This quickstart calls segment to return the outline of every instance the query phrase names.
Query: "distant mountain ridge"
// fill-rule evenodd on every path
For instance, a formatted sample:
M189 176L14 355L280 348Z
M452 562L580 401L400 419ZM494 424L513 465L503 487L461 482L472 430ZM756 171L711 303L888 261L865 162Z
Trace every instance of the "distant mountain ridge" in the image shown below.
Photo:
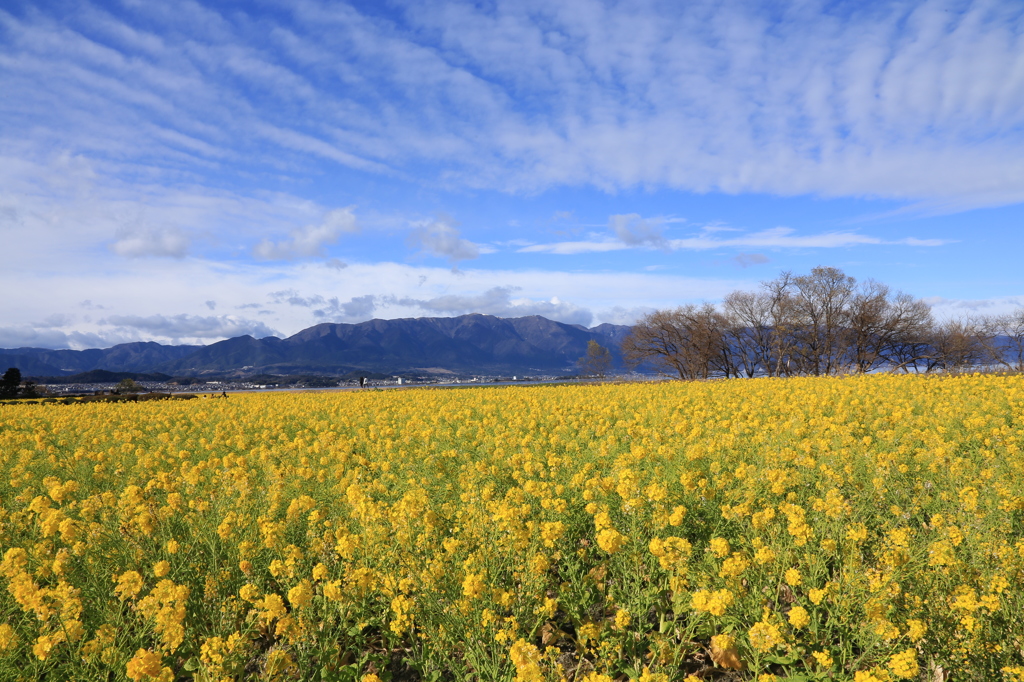
M275 373L280 374L314 373L339 374L355 371L390 372L450 372L468 374L562 373L573 370L575 361L585 353L588 341L593 340L610 349L617 366L621 364L619 345L631 327L606 323L590 329L554 321L543 317L500 318L480 313L456 317L376 319L356 324L326 323L313 326L285 339L242 336L203 346L173 346L150 342L123 344L107 349L92 349L79 351L26 348L0 350L0 368L18 367L24 375L61 376L101 369L116 372L161 372L174 375Z
M100 369L116 372L148 372L159 366L190 354L203 347L187 345L165 345L154 342L134 342L114 346L108 349L58 350L34 348L0 349L0 364L1 368L18 367L25 376L55 376L70 375Z

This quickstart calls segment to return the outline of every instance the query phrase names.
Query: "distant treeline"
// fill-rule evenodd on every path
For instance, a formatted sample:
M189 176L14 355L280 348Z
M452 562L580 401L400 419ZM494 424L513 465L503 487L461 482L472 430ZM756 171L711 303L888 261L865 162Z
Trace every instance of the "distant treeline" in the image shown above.
M649 313L636 324L621 346L625 360L633 367L646 367L687 379L770 376L831 375L880 371L925 372L957 372L994 367L1024 372L1024 308L1003 316L969 316L942 322L934 320L929 306L923 301L871 280L860 283L837 268L817 267L808 275L795 276L788 272L762 284L758 291L734 291L719 305L691 305Z

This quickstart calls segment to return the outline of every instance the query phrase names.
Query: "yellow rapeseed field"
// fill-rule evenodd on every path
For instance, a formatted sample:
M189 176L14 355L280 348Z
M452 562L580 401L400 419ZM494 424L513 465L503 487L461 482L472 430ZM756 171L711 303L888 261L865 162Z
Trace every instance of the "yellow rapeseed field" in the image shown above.
M186 402L0 406L0 680L480 680L673 681L729 678L747 680L1024 680L1024 376L869 377L644 384L242 395Z

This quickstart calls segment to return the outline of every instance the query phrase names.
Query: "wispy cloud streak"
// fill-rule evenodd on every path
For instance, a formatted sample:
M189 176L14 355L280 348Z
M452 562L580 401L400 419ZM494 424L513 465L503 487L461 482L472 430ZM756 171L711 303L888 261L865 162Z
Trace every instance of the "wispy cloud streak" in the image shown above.
M698 251L723 248L812 248L816 249L849 247L867 245L900 245L924 247L934 247L952 243L948 240L908 238L892 240L851 232L832 232L809 235L799 235L792 228L779 227L728 238L716 238L713 232L691 237L661 240L654 245L673 250L693 250ZM624 250L646 245L643 241L604 238L599 240L583 240L531 245L517 250L522 253L546 253L562 255L571 255Z
M28 131L30 146L96 155L123 173L154 173L171 180L185 176L225 181L227 169L300 175L338 167L371 174L397 174L427 184L533 192L566 185L604 188L669 187L683 190L885 197L963 207L1020 202L1024 193L1024 7L1011 1L961 2L955 12L941 1L869 3L648 2L610 5L592 0L553 5L539 0L484 6L455 0L378 13L310 0L291 4L271 22L194 3L145 3L106 10L87 2L70 15L17 4L0 14L0 70L6 86L0 121L7 133Z

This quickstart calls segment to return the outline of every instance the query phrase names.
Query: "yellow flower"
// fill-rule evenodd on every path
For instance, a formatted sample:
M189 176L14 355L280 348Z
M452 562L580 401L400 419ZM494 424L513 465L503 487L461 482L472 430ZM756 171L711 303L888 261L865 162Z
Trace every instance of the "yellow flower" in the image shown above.
M718 634L711 637L710 648L711 658L715 664L721 667L738 670L743 669L744 665L739 656L735 639L732 635L726 634Z
M770 623L761 621L754 624L748 632L748 638L752 646L759 651L766 652L785 642L778 628Z
M597 534L597 542L601 549L610 554L618 552L626 542L628 538L612 528L606 528Z
M800 571L795 568L790 568L785 573L785 582L789 585L793 587L799 586L802 582L802 577Z
M602 674L592 671L583 678L582 682L614 682L610 676Z
M0 624L0 652L7 651L17 646L18 640L17 635L12 626L6 623Z
M288 595L288 600L291 605L296 608L304 608L310 604L313 596L312 586L308 580L302 580L294 587L289 590Z
M927 625L919 619L911 619L907 621L907 636L912 642L916 642L922 639L927 632Z
M806 609L800 606L796 606L791 608L788 614L788 619L791 625L796 629L801 629L810 623L810 618Z
M541 655L538 648L522 639L518 639L510 649L509 655L516 670L516 682L542 682L544 678L541 670L540 663Z
M323 592L325 597L333 601L341 601L342 597L342 588L341 590L342 582L339 580L334 580L326 583L323 588Z
M812 603L816 605L820 605L826 595L826 590L817 588L813 588L808 591L808 596Z
M742 555L738 553L734 553L731 557L725 559L719 572L719 577L739 577L750 566L750 562Z
M245 584L239 590L239 596L244 600L250 602L256 601L260 595L259 589L255 585L249 584Z
M581 642L585 642L593 640L597 640L600 634L600 628L595 624L589 623L581 626L577 632L579 638Z
M280 595L273 593L265 596L261 602L261 606L264 620L269 622L271 620L283 617L287 612L284 601Z
M169 562L165 560L162 560L153 565L153 572L156 578L161 578L168 574L170 570L170 566Z
M904 679L909 679L917 677L920 669L917 660L917 650L913 648L909 648L892 656L888 663L888 667L891 672L898 677Z
M712 592L704 590L699 590L693 594L692 601L692 608L698 611L704 611L716 616L722 616L728 607L733 603L735 598L732 592L727 589L723 589Z
M167 552L172 555L176 554L179 550L180 545L176 540L172 539L167 542L165 547Z
M718 558L722 558L728 555L731 550L729 543L726 539L718 537L710 539L710 549Z
M463 595L468 598L473 599L479 598L483 593L486 586L482 574L476 573L468 573L464 579L462 585Z
M541 537L546 547L554 547L559 538L566 532L566 525L560 521L554 522L544 522L540 524L541 528Z
M831 654L825 651L814 651L812 654L820 667L826 670L831 669L834 664Z
M411 599L404 595L400 594L391 601L391 607L393 614L390 625L390 629L396 634L400 635L413 627L413 616L412 612L415 604Z
M776 560L777 556L775 552L769 547L765 546L760 548L755 552L754 561L760 565L764 565L772 563Z
M25 549L18 547L9 549L5 554L3 560L0 564L0 573L11 578L24 570L28 563L28 555Z
M33 654L40 660L46 660L54 647L61 643L61 639L53 635L40 635L36 640L33 646Z
M113 577L116 584L114 591L122 601L135 597L141 590L144 584L142 576L137 571L127 571L118 576Z
M142 649L138 649L135 655L127 664L127 677L135 682L139 682L161 678L164 668L162 668L162 658L156 653L150 650Z
M856 543L865 541L867 537L867 528L862 522L850 525L845 537L846 539Z
M663 539L654 537L649 544L649 551L659 559L659 565L666 570L685 570L685 562L692 552L692 546L686 538L670 536Z
M856 671L854 677L854 682L885 682L884 678L874 675L875 671Z
M664 673L651 673L649 667L644 666L641 676L635 682L670 682L670 679L668 675Z
M615 618L615 627L620 630L628 628L632 622L632 617L628 610L623 608L621 608L616 611Z
M535 608L534 613L538 615L542 615L549 619L554 618L558 609L558 602L557 598L545 598L542 603L542 604ZM486 609L484 609L482 616L482 620L486 620L489 613L493 616L493 613Z

